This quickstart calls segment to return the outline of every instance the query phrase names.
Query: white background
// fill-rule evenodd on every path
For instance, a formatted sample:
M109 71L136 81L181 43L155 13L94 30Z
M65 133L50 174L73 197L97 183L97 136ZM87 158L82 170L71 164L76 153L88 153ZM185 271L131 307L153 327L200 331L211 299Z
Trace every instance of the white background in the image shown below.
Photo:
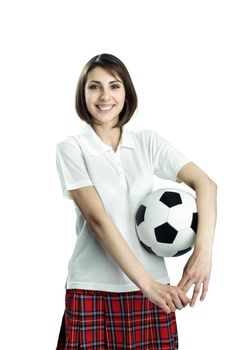
M77 81L84 64L92 57L104 52L116 55L125 63L133 80L139 99L138 109L128 126L134 129L151 129L156 130L203 169L218 185L218 221L216 229L211 282L206 300L177 312L180 346L180 350L247 349L251 347L251 237L252 233L251 214L251 120L252 69L251 36L252 30L250 1L138 1L18 1L1 2L0 15L1 55L0 76L1 112L0 142L1 158L1 241L0 249L1 283L1 349L49 350L55 349L64 307L64 286L67 273L67 264L75 244L75 214L72 202L63 198L55 163L55 145L64 136L79 132L84 126L74 110L74 98ZM165 260L174 285L179 281L187 256ZM157 179L157 185L162 186L168 183Z

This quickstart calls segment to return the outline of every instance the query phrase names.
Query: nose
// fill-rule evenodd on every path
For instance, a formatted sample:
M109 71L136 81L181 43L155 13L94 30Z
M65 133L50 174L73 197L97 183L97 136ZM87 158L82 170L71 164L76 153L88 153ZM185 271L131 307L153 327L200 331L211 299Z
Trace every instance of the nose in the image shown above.
M103 100L107 101L110 100L110 93L109 88L105 88L101 89L100 99Z

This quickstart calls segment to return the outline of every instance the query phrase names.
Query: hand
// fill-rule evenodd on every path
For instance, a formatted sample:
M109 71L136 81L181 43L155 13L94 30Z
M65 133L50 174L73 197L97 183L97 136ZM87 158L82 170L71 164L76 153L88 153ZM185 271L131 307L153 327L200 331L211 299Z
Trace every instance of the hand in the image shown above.
M183 270L183 274L181 279L178 285L186 294L193 284L195 285L191 302L189 306L194 306L201 289L203 287L200 299L201 302L205 299L208 288L210 278L212 261L212 256L211 251L200 251L194 250L193 254L189 258Z
M160 307L168 314L171 312L175 312L176 309L181 309L187 305L191 300L187 296L184 291L180 288L176 286L167 285L156 282L154 279L145 284L141 289L142 293L153 303Z

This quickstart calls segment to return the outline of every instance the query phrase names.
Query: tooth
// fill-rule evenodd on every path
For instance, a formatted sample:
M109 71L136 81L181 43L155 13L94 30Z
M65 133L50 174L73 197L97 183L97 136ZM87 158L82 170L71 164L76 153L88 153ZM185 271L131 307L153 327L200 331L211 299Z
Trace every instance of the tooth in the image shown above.
M99 109L104 110L111 110L113 107L113 105L109 107L106 107L98 106Z

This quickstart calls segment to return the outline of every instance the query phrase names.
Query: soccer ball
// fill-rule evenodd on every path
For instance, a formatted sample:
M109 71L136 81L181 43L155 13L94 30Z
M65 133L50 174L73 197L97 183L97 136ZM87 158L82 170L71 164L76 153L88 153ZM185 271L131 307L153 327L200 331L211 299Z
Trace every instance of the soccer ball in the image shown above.
M190 193L180 189L172 188L163 188L153 192L143 199L136 213L136 231L141 244L147 251L158 256L165 257L173 257L182 255L191 250L194 245L198 219L197 209L195 197Z

